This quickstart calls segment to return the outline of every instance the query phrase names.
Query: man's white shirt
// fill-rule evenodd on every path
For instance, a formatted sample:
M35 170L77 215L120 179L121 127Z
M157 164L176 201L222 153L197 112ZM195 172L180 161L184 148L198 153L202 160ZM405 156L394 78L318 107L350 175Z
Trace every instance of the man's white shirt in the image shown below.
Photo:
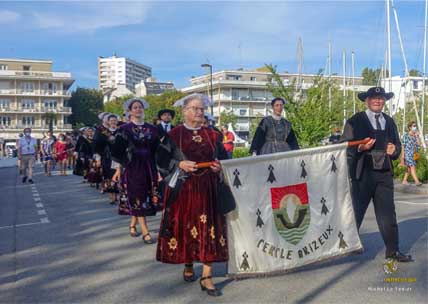
M37 139L36 141L36 139L32 137L28 138L25 136L24 136L20 138L19 143L19 147L22 155L35 154L36 154Z

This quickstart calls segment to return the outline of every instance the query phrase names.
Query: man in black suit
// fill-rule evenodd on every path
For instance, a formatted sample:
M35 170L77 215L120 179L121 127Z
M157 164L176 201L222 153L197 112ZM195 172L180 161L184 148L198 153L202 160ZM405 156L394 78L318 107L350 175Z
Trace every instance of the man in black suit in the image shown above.
M401 152L401 145L396 124L391 117L382 112L386 101L395 95L391 93L386 93L382 87L374 87L365 92L358 94L359 99L367 103L367 110L356 114L349 119L345 126L342 141L360 140L365 139L369 141L365 144L361 144L356 147L348 148L348 163L350 175L352 182L352 194L353 204L358 230L361 225L370 201L373 200L375 213L378 226L386 247L386 258L392 258L399 262L407 262L412 261L412 256L399 252L399 239L394 200L393 169L392 161L398 158Z
M162 138L174 127L171 123L171 122L175 116L175 111L174 111L170 109L163 109L158 112L158 118L160 119L160 123L158 125L159 133L161 138Z

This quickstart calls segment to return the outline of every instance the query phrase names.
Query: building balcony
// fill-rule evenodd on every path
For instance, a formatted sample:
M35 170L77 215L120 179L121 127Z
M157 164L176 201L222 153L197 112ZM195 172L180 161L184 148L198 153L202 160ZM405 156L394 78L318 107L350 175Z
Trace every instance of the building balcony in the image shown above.
M31 128L32 130L39 131L43 131L49 130L49 125L47 124L37 124L37 123L33 125L29 124L24 124L20 123L18 124L6 125L2 125L2 129L1 127L0 130L22 130L25 128ZM73 129L71 124L64 124L62 125L55 125L53 126L53 130L64 130L68 131Z
M34 71L23 71L5 70L1 70L0 72L0 76L1 78L5 77L16 78L38 78L53 79L71 79L71 73L63 72L56 72Z
M68 114L72 114L72 108L70 107L59 107L55 108L43 107L37 107L28 109L28 108L25 109L21 108L9 107L7 108L0 108L0 114L2 113L23 114L40 114L49 113Z
M4 90L0 90L0 95L21 96L40 96L44 97L49 96L64 97L69 98L71 97L71 93L67 91L63 90L31 90L33 91L18 89L2 89Z

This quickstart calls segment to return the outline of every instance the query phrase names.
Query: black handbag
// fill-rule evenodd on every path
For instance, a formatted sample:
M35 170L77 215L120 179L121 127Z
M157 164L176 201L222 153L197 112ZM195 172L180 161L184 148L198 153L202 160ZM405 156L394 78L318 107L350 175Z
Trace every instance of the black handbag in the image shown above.
M234 198L233 194L229 186L224 180L223 176L222 175L219 179L217 186L217 197L219 209L219 212L224 215L236 209L236 202Z

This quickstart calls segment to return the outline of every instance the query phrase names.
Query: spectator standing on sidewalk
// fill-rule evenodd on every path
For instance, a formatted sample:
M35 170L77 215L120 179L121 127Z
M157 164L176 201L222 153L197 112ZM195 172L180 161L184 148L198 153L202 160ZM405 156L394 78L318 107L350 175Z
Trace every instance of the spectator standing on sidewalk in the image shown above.
M21 163L21 174L23 175L22 182L25 183L28 177L29 183L33 184L32 174L33 176L33 167L35 162L37 149L37 140L33 137L31 137L31 128L24 128L24 136L20 138L18 148L18 158ZM28 175L26 174L28 170Z
M233 133L228 131L228 127L227 125L223 125L222 127L223 141L223 145L228 157L228 159L232 159L233 156L234 144L235 137L234 137Z
M408 123L408 132L404 134L402 141L403 151L401 155L401 165L407 166L407 170L405 174L403 179L402 184L408 184L408 179L410 173L413 178L416 186L420 186L423 184L419 180L416 173L416 169L417 161L419 158L419 154L418 152L421 145L418 132L416 122L412 121Z

